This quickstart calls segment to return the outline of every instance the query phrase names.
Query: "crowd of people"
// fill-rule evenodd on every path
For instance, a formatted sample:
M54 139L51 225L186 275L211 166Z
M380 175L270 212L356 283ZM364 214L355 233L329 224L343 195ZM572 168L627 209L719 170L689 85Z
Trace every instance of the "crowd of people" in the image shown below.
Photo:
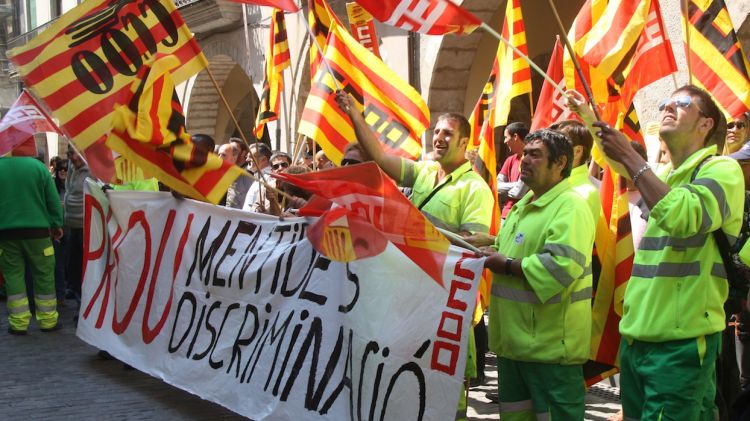
M649 162L645 149L605 123L598 121L580 93L567 92L567 106L580 117L531 132L525 122L507 124L503 138L509 154L497 174L498 198L473 167L467 148L471 129L465 116L453 112L439 116L433 131L430 158L416 162L384 152L378 140L347 93L338 92L335 100L354 125L356 140L346 148L340 166L372 161L402 187L413 204L437 227L457 234L480 249L493 276L487 326L482 318L470 334L466 367L467 387L484 383L484 355L489 349L498 356L499 409L503 419L584 419L584 365L591 356L592 295L595 288L595 234L601 214L601 169L590 161L595 139L611 167L626 177L635 258L624 298L620 335L621 392L625 419L714 419L717 408L725 420L742 410L743 392L750 389L750 352L743 351L750 338L749 314L746 308L750 272L743 259L750 251L743 248L750 233L750 116L747 112L727 122L709 94L686 84L659 105L661 154ZM7 298L9 334L26 335L33 313L43 333L61 329L57 305L80 305L83 247L83 188L91 172L76 150L69 146L66 157L54 157L47 166L33 158L0 158L0 271L5 279L2 292ZM303 152L298 160L261 142L248 144L234 137L218 145L210 136L197 134L191 138L198 149L213 152L248 172L232 183L219 205L278 216L293 215L311 197L307 192L271 177L275 173L300 174L337 167L322 150ZM495 200L501 201L501 230L497 236L489 235ZM456 419L466 419L466 394L462 390Z

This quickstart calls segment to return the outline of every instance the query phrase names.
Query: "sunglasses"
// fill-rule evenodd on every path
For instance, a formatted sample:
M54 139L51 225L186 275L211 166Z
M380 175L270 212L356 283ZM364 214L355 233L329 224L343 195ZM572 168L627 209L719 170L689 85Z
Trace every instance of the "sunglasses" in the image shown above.
M695 102L692 97L687 95L683 95L675 98L666 98L659 102L658 109L660 112L664 110L667 106L667 105L672 104L677 107L683 108L687 108ZM696 105L700 113L704 116L707 114L703 112L697 104Z
M735 128L739 130L744 129L746 126L746 124L742 122L729 122L727 125L727 129L735 129Z
M363 161L361 161L354 159L342 159L341 162L341 166L345 166L359 164Z
M288 168L289 166L289 164L285 162L278 162L280 163L272 164L272 169L277 170L283 168Z

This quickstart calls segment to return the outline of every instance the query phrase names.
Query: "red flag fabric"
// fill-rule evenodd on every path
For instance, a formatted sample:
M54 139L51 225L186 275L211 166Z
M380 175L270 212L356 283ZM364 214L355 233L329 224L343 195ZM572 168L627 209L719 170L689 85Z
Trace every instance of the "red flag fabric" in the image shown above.
M743 51L725 4L724 0L690 0L685 2L688 10L682 10L683 23L687 20L687 25L683 25L689 31L689 35L684 33L685 48L693 78L692 82L712 94L718 104L728 116L735 117L750 109L750 63Z
M36 140L33 135L25 141L16 146L11 152L11 155L17 157L21 156L32 157L37 157L38 151L36 144Z
M4 155L25 142L35 134L47 132L61 133L57 127L30 94L24 90L19 97L13 104L10 109L0 121L0 156Z
M333 207L321 214L319 200L313 200L312 209L305 207L299 210L301 215L322 217L308 229L308 237L317 251L331 259L345 261L375 255L384 249L386 241L390 241L439 284L443 287L442 270L450 243L398 189L392 180L372 162L323 171L296 175L281 173L274 176L333 202Z
M556 89L545 79L539 97L533 118L530 130L534 131L539 129L548 127L557 122L572 119L578 119L577 115L569 110L565 105L565 99L560 92ZM564 84L565 80L563 72L563 49L558 36L556 41L546 73L553 80L560 85Z
M450 33L457 34L469 34L482 24L481 20L469 12L447 0L355 0L378 20L386 24L401 28L405 30L434 35L441 35Z
M284 10L290 12L296 12L300 10L299 8L293 0L230 0L239 3L241 3L262 6L267 6L275 8Z

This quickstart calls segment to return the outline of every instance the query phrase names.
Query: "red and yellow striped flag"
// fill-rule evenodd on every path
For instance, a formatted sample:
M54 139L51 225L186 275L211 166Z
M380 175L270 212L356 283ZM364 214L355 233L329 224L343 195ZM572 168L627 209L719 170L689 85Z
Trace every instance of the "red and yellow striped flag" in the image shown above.
M634 252L628 203L628 194L625 179L606 166L600 189L602 204L602 213L597 225L595 240L596 249L601 268L592 303L592 350L591 361L584 365L584 373L588 386L617 372L619 347L621 338L618 327L623 311L623 301L625 290L632 268Z
M311 42L309 50L310 58L310 75L315 76L321 63L322 59L319 48L325 52L328 36L332 25L337 25L341 26L341 23L335 14L325 0L308 0L308 5L309 13L308 17L309 25L314 36Z
M420 136L429 125L429 109L419 93L372 53L356 41L340 25L333 25L326 49L326 57L342 89L353 97L358 108L363 111L365 120L377 135L386 152L413 159L417 158L421 152ZM311 138L320 145L329 159L338 164L342 158L344 148L356 139L353 127L348 118L335 103L336 84L325 67L321 67L315 76L303 111L299 128L299 133Z
M586 0L575 19L568 33L568 39L574 44L591 30L593 26L602 16L607 6L607 0ZM577 57L584 77L590 88L596 104L602 104L608 102L610 94L607 83L607 78L590 66L578 56ZM563 53L563 71L565 78L565 84L568 89L574 89L582 93L585 92L584 86L577 73L569 51L566 47Z
M274 9L272 13L271 25L269 30L270 34L269 48L266 55L265 80L255 127L255 136L260 139L264 134L266 122L277 120L280 113L280 95L283 90L283 71L290 66L290 56L284 14L281 9Z
M576 54L597 71L605 77L609 77L628 60L642 33L647 20L652 0L633 1L629 0L609 0L604 8L599 10L600 14L598 19L591 22L590 29L576 38L573 44ZM594 0L595 7L600 7L602 2Z
M151 64L145 66L139 71L138 78L131 87L133 96L129 105L122 105L115 109L110 133L106 141L106 145L168 186L181 194L204 201L218 203L234 180L243 173L242 169L225 161L213 153L202 151L195 147L185 129L184 116L174 88L174 83L170 74L179 63L179 59L174 56L158 56Z
M110 0L88 0L66 13L24 46L13 49L8 54L26 84L59 121L62 131L72 139L79 150L87 148L110 130L115 105L128 103L132 95L130 86L140 68L157 53L174 55L180 64L171 71L175 83L180 83L206 66L207 62L195 40L171 0L154 0L146 2L114 2Z
M686 50L693 78L693 83L709 92L729 117L735 117L750 109L750 78L748 72L750 66L739 42L723 0L689 0L687 11L683 10L683 23L687 15L689 36L683 33L683 39L686 43Z
M503 42L499 42L490 78L495 75L495 83L494 96L490 103L490 108L494 108L494 117L492 121L492 127L497 127L507 125L510 109L511 99L520 95L528 94L532 91L530 65ZM525 28L520 4L520 0L508 0L506 8L502 34L504 38L508 40L519 50L528 56Z

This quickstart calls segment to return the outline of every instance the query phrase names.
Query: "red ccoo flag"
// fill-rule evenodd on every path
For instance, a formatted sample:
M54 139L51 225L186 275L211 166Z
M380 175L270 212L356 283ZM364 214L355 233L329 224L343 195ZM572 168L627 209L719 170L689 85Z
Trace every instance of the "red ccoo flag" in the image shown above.
M445 286L442 277L443 267L450 243L400 191L391 179L383 173L375 163L369 162L325 171L295 175L283 173L274 176L314 193L319 200L310 200L310 205L300 209L300 214L307 216L321 216L319 220L308 228L308 237L317 251L329 258L339 261L349 261L379 254L390 241L440 285ZM320 198L333 202L334 206L329 210L321 211Z
M300 10L299 8L293 0L230 0L239 3L241 3L262 6L267 6L275 8L284 10L290 12L296 12Z
M36 133L52 132L62 134L57 127L29 93L25 89L14 103L11 108L0 121L0 156L4 155L25 142Z
M481 20L461 7L454 4L447 0L356 0L360 5L381 22L410 31L433 35L441 35L450 33L459 34L469 34L482 24Z
M569 110L565 105L565 99L559 91L553 87L545 80L542 87L532 121L530 130L532 131L548 127L557 122L570 119L578 119L577 115ZM549 77L560 85L564 85L565 81L563 70L563 50L559 38L558 38L553 49L551 58L546 72Z

